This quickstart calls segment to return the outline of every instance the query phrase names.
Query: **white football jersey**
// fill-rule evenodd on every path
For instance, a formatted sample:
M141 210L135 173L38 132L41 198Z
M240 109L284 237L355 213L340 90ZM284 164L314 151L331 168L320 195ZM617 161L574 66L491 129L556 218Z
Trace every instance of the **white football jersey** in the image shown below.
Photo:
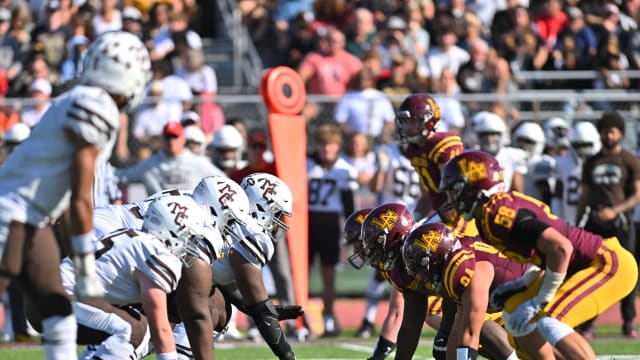
M527 153L523 150L518 148L507 146L502 146L495 156L503 170L505 187L507 191L511 190L514 174L518 173L526 176L528 170L526 161Z
M263 229L253 218L246 224L242 225L237 223L233 224L231 229L232 235L228 236L222 251L222 253L216 261L212 263L213 280L214 284L227 285L235 281L235 275L229 259L229 252L232 248L239 253L250 263L259 268L264 267L271 259L274 253L274 244L268 235L264 233Z
M107 235L101 239L99 248L96 252L96 260L95 265L96 273L103 283L106 291L104 299L111 304L118 305L134 304L141 302L139 285L134 276L134 271L138 270L144 274L166 293L174 292L181 276L182 264L181 260L170 252L168 248L159 240L150 235L140 231L129 229L123 229ZM61 273L64 287L69 294L73 293L75 278L73 264L69 258L65 258L61 265Z
M142 201L129 204L117 205L111 205L95 208L93 212L93 221L94 235L97 240L114 231L121 229L141 229L144 217L150 201Z
M556 160L552 156L545 154L544 154L530 158L528 162L528 166L527 175L525 179L525 194L540 200L542 200L542 197L536 183L540 181L547 181L551 190L552 194L555 188L556 170Z
M357 191L358 187L357 178L357 170L340 157L330 169L325 169L317 163L311 158L307 158L308 196L308 211L322 212L343 213L343 206L341 198L341 191L346 190Z
M389 167L384 176L383 184L378 203L381 204L393 202L397 203L401 203L412 209L414 208L417 201L421 194L419 176L407 158L403 155L399 143L382 145L378 152L386 152L390 160Z
M562 183L562 191L560 204L558 209L553 209L554 214L558 216L571 224L575 224L576 212L576 207L580 196L581 190L582 162L575 156L571 153L556 158L556 168L557 180Z
M31 134L9 157L0 170L0 194L13 192L24 198L28 205L26 221L35 226L43 226L59 216L68 208L71 194L71 184L73 155L78 145L71 140L70 133L85 142L97 146L101 151L96 163L96 168L110 157L120 124L119 111L111 97L102 88L83 86L77 86L55 99L37 126L33 128Z

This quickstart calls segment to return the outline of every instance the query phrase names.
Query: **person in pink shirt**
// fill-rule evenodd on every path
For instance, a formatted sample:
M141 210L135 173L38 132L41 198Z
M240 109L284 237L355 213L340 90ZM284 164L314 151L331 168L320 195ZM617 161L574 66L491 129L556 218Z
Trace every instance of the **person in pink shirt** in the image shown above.
M549 50L553 48L558 40L558 36L563 29L568 20L568 16L562 9L563 4L561 0L545 0L544 5L544 12L534 20L540 35L545 45Z
M318 29L317 36L316 50L306 55L299 67L298 72L307 85L309 94L316 94L340 96L346 92L346 86L352 76L362 68L362 62L356 57L345 50L345 36L341 31L333 27Z

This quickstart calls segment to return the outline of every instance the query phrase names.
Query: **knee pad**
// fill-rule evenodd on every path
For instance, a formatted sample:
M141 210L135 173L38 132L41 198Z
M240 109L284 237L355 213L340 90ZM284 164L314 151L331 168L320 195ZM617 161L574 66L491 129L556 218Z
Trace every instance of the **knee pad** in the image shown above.
M565 337L575 331L568 325L556 319L551 317L545 316L540 319L537 323L537 328L540 333L551 345L555 347L558 342Z
M115 336L111 336L108 338L98 346L94 355L94 358L98 358L102 360L137 359L136 355L135 350L132 344L119 337Z
M65 295L61 294L50 294L45 296L44 296L37 301L42 317L46 318L54 316L58 316L65 317L73 313L72 308L71 301Z

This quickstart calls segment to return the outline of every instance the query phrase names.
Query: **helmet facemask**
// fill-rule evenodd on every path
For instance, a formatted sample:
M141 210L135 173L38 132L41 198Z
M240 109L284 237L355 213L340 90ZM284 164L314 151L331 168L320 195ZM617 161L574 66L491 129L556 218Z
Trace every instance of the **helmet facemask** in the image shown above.
M418 143L423 138L433 132L435 132L439 122L430 121L433 117L433 112L427 112L423 117L412 117L409 111L399 111L397 115L396 122L397 129L400 140L403 143Z

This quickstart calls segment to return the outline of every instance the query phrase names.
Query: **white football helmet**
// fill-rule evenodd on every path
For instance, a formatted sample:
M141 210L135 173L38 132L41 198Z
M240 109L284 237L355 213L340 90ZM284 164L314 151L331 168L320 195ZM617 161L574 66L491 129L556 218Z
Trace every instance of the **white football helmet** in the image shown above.
M204 133L201 129L196 126L191 125L184 128L184 135L189 149L196 153L200 155L204 154L204 145L206 141L206 137ZM191 146L190 143L196 144L195 146Z
M213 160L216 165L222 169L236 169L239 161L241 159L244 141L239 131L233 125L225 125L214 133L211 145L215 151ZM223 156L219 151L229 151L234 150L233 156L227 157Z
M135 108L141 101L145 86L151 78L151 64L148 51L140 39L133 34L123 31L112 31L104 34L95 39L87 51L83 61L83 69L80 75L80 83L100 87L112 94L123 95L129 99L128 108Z
M248 197L251 203L254 216L274 242L276 242L283 238L289 228L283 221L284 216L292 217L292 212L293 200L291 191L287 184L279 178L273 175L266 173L254 173L243 178L241 185Z
M227 235L232 234L231 227L234 223L245 224L251 219L251 206L248 197L239 184L227 177L223 176L210 176L202 179L194 188L192 196L195 201L206 208L216 226Z
M188 255L199 257L198 242L206 241L212 244L221 237L209 225L209 219L205 209L188 196L167 195L159 197L151 202L144 216L142 230L154 236L164 243L174 255L181 259L185 266L189 266L193 263L185 258Z
M600 151L601 147L601 142L599 132L593 123L588 121L580 121L573 125L570 139L572 148L578 157L585 158L594 155Z
M472 128L477 135L480 149L493 155L496 155L501 149L506 129L506 126L503 120L497 114L490 112L483 111L474 115L471 119Z
M529 159L542 154L545 144L545 136L542 128L537 122L527 121L520 124L515 130L512 137L516 146L526 151Z
M568 121L562 118L558 117L552 117L543 122L543 128L545 136L546 144L552 147L569 147L569 138L571 130L570 125Z

